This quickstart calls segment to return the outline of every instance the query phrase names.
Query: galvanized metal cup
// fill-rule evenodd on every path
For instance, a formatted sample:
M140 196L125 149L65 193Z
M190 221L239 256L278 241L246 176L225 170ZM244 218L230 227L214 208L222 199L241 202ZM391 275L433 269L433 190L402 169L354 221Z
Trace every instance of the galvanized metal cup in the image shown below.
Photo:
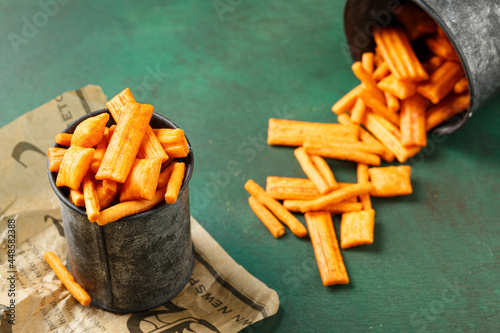
M434 131L439 134L448 134L457 130L491 97L500 91L500 21L499 17L500 9L500 2L488 0L462 1L420 0L412 0L431 16L447 35L457 52L464 68L469 83L470 101L470 106L467 111L457 116L438 127ZM355 60L360 60L362 52L373 51L375 46L371 32L371 27L391 25L395 19L394 5L403 4L410 1L400 0L347 0L344 13L344 28L349 49L352 56Z
M186 174L176 203L170 204L162 203L151 210L130 216L104 226L100 226L88 220L84 209L69 202L67 188L60 188L55 185L57 173L48 171L49 181L60 202L62 217L68 252L68 267L75 279L91 296L93 305L114 312L137 312L156 307L170 300L182 290L192 273L194 265L194 251L191 238L188 184L193 172L193 152L189 143L190 152L187 157L179 160L186 163ZM152 128L178 128L175 124L161 115L154 113L150 123ZM78 124L87 118L109 111L104 109L86 115L70 125L64 132L72 133ZM108 125L114 124L112 118Z

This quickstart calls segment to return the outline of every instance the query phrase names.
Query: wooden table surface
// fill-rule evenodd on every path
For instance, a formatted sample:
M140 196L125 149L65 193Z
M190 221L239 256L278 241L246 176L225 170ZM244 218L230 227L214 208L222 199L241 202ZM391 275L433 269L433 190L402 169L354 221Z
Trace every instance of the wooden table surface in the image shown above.
M271 117L323 122L337 122L330 109L332 104L358 82L350 70L351 59L342 51L345 45L342 21L344 1L306 0L125 1L117 2L67 1L57 7L45 7L34 1L4 1L0 3L0 74L1 126L65 91L77 89L89 84L100 85L109 98L129 86L141 100L153 104L158 112L170 118L186 131L195 151L195 172L190 185L192 214L237 262L279 294L281 304L278 314L246 328L251 332L496 332L500 323L500 209L499 198L500 98L492 99L457 132L445 137L429 139L429 146L407 164L412 165L413 194L405 197L373 200L376 216L374 244L342 251L351 282L345 286L324 287L321 283L310 240L297 238L289 232L279 240L274 239L251 212L243 185L249 177L264 186L266 175L304 177L291 148L271 147L266 144L267 121ZM355 164L348 162L330 161L337 180L351 182L356 180ZM334 224L338 235L340 217L334 216ZM53 13L42 20L41 11Z

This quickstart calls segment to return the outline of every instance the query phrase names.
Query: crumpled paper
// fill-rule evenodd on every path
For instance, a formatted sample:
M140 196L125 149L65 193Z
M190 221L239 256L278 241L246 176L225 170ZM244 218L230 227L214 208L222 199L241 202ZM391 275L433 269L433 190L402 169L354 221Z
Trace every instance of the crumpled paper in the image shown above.
M59 201L49 184L47 177L47 149L53 145L54 137L72 122L89 112L104 108L107 98L99 86L89 85L81 89L64 93L0 129L0 168L4 175L0 180L0 333L17 332L183 332L237 332L252 324L276 313L279 307L279 300L276 292L254 277L232 259L195 219L191 217L192 235L196 256L194 271L189 281L179 295L163 305L145 312L126 314L116 314L93 307L82 307L67 291L43 259L43 252L54 251L61 258L66 258L66 246L59 207Z

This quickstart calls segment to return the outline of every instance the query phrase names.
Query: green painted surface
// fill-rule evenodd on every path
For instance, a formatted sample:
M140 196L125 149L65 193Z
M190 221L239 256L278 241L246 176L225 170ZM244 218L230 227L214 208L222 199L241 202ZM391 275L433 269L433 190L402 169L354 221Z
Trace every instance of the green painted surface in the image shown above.
M493 99L458 132L438 141L415 161L412 177L415 193L407 197L373 200L376 212L375 244L343 251L343 255L351 281L348 286L322 287L310 242L296 238L289 232L282 239L274 240L249 209L243 183L250 177L263 186L267 175L304 177L290 148L268 147L265 142L268 117L275 117L324 122L336 122L330 110L331 104L357 83L350 71L350 62L340 50L344 41L342 23L343 1L238 1L220 0L231 5L220 17L211 1L163 1L102 3L69 1L15 51L7 37L8 32L22 34L23 16L30 20L41 9L37 2L25 1L0 1L0 72L1 126L59 94L91 83L100 85L109 97L127 87L143 91L143 99L186 130L195 151L195 173L190 184L192 213L238 263L280 294L280 313L249 328L247 332L422 332L426 331L495 332L500 322L500 214L499 194L500 136L499 98ZM355 164L333 161L331 165L339 181L355 181ZM157 70L158 84L152 89L143 89L143 80ZM339 233L339 217L333 220Z

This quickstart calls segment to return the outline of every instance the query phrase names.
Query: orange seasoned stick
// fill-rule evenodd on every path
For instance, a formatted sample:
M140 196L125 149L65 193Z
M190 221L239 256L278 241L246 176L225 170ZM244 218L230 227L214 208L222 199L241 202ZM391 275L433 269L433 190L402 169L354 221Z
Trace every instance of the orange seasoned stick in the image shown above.
M404 195L408 195L412 193L412 187L410 179L411 167L406 165L402 165L400 166L378 167L369 169L368 172L374 189L369 193L373 196L382 197L388 197Z
M428 131L450 118L459 113L466 110L469 106L470 101L470 97L468 93L464 93L459 95L451 94L440 102L428 110L426 114L426 130Z
M49 251L44 254L43 256L48 265L49 265L59 279L78 302L84 306L88 306L91 302L91 298L87 292L76 282L71 274L62 263L61 261L53 252Z
M384 104L385 100L383 93L379 89L376 82L373 78L371 73L366 72L361 63L361 62L357 61L350 67L355 75L363 84L363 90L369 91L370 95L378 100Z
M97 224L102 226L116 221L121 218L125 217L142 212L146 211L165 201L164 200L165 193L167 188L163 188L156 191L155 195L152 200L133 200L119 203L101 211L98 219L97 220Z
M418 147L408 148L404 147L400 141L401 134L397 128L382 117L371 112L368 112L364 120L363 124L367 129L369 131L389 149L394 153L399 162L403 163L411 157L418 153L421 149Z
M71 144L71 142L72 134L66 133L60 133L56 135L55 140L56 143L63 146L68 146L68 148Z
M103 180L112 180L120 183L124 183L132 167L145 132L153 113L153 105L130 102L123 107L121 116L118 124L113 134L98 171L96 175L96 179Z
M382 100L372 95L370 91L363 88L359 96L370 109L374 112L380 115L394 124L399 125L399 116L397 113L389 111L389 110L385 104L385 98L382 92L380 92L382 95ZM365 114L367 113L365 110Z
M185 163L175 163L170 177L168 182L167 189L165 196L165 201L170 204L176 203L180 189L182 185L185 174Z
M352 109L351 113L351 117L352 123L360 125L359 124L361 123L364 116L366 110L366 106L364 102L361 98L358 98L355 103Z
M359 184L368 183L369 183L368 165L360 163L358 163L357 168L357 180ZM361 194L359 197L362 204L364 210L371 209L372 209L371 200L369 194Z
M324 146L320 147L311 142L305 142L304 147L305 151L309 154L314 155L318 155L324 157L330 158L350 161L372 165L381 165L380 157L374 154L365 152L358 150L348 148L332 146Z
M339 203L353 197L363 194L371 192L373 189L373 185L370 183L365 183L361 184L355 184L343 187L330 193L315 199L302 202L301 212L306 213L304 212L317 211L322 210L329 206L333 204Z
M180 163L176 161L173 161L165 170L161 172L158 178L157 190L162 188L167 187L169 180L173 171L173 169L176 163Z
M94 222L98 219L99 215L100 208L98 195L96 191L94 176L91 170L89 170L83 179L82 184L83 191L86 210L87 216L90 222Z
M400 108L400 103L397 97L392 94L388 92L384 92L384 94L386 101L387 107L390 112L398 112Z
M447 61L437 69L431 76L429 80L420 84L417 88L417 92L428 99L433 103L436 104L452 91L455 84L464 74L461 64L451 61Z
M251 195L248 200L250 206L253 211L275 238L278 238L285 234L285 229L283 226L269 210L264 206L256 199Z
M277 201L264 191L260 186L250 179L245 184L245 189L262 204L265 206L282 222L298 237L304 237L307 235L307 231L305 227L287 210Z
M464 75L460 80L456 82L453 88L454 93L456 94L460 94L467 91L469 89L468 82L467 78Z
M353 89L345 95L334 104L331 109L335 114L339 114L348 111L353 107L362 88L362 85L358 85Z
M385 161L391 163L394 159L394 155L388 148L375 138L367 131L363 128L360 128L360 132L359 136L362 141L369 144L377 146L383 151L379 154ZM337 118L340 124L347 125L352 124L350 117L346 114L341 114L337 116Z
M375 212L373 209L363 210L364 211L346 213L342 214L341 225L341 248L344 249L355 246L366 244L372 244L374 237L374 224Z
M347 212L359 211L363 209L362 203L358 202L350 202L344 201L339 203L333 204L325 207L323 210L335 214L339 214ZM301 212L301 208L304 202L300 200L284 200L283 205L286 209L292 212Z
M320 196L320 194L314 184L310 179L302 178L298 178L278 177L268 176L266 182L266 192L275 199L280 200L309 200L314 199Z
M90 167L95 151L93 148L85 148L74 145L67 149L60 166L56 180L56 184L58 187L63 186L67 186L73 189L79 189L83 179Z
M381 80L377 85L382 91L393 94L395 96L400 99L405 99L415 94L417 90L417 85L415 82L398 80L393 74L391 74Z
M116 181L111 183L114 184L114 188L110 187L106 188L104 184L105 184L106 181L100 182L99 180L95 185L99 203L100 210L108 208L113 202L117 195L119 191Z
M380 145L372 143L362 142L351 142L331 141L319 140L316 137L315 139L307 140L304 144L304 146L311 147L319 148L326 147L338 150L355 150L374 154L379 155L383 154L384 150Z
M153 129L148 125L142 141L137 154L137 157L142 159L149 158L161 158L163 162L169 159L164 149L162 148L160 143L153 131ZM126 88L119 94L114 97L109 101L106 104L116 122L118 123L121 115L122 109L125 104L129 102L136 102L129 88Z
M70 189L69 194L69 200L74 204L77 206L81 207L85 206L85 201L83 192L79 189L75 190L76 189Z
M350 282L347 274L339 247L330 213L322 211L323 212L311 212L305 214L306 223L310 232L310 236L323 285L326 286L337 284L346 284Z
M49 171L56 172L58 172L63 159L67 149L63 148L50 147L48 150L49 165L48 167Z
M91 170L96 174L98 170L103 158L108 145L109 128L107 127L106 126L103 136L101 140L97 145L95 149L96 149L91 166Z
M311 137L320 136L326 139L349 141L357 141L359 133L359 126L344 126L337 124L308 122L269 118L268 135L268 139L267 140L269 145L302 146L305 140Z
M331 169L328 164L322 157L315 155L310 155L311 159L316 169L321 175L327 184L331 189L335 189L339 187L339 186L335 178Z
M150 159L136 159L126 180L122 187L120 194L120 202L131 200L140 199L152 200L156 192L158 180L161 169L161 158L154 158Z
M391 71L398 79L402 80L423 81L428 79L428 75L415 54L405 34L401 28L397 27L385 27L383 28L377 28L373 30L373 34L376 44L380 49L381 54L384 60L388 65Z
M316 168L311 158L302 147L298 147L300 148L295 149L294 154L304 172L308 177L314 183L318 190L322 194L327 193L335 189L327 183L321 174Z
M169 157L174 158L181 158L186 157L189 153L189 149L185 135L183 129L171 129L163 128L161 129L155 129L153 130L157 137L164 150L165 150Z
M97 145L101 140L104 134L105 128L107 123L109 119L109 113L103 113L96 116L88 118L80 123L75 129L73 134L71 138L71 145L75 145L86 148L91 148Z
M373 72L372 77L377 81L379 81L391 74L388 66L387 63L383 62L376 68L377 69Z
M424 147L427 145L426 132L426 100L418 94L402 101L400 115L401 122L400 126L401 132L401 142L405 147L412 146L419 146Z
M364 69L368 74L373 74L374 70L374 53L372 52L366 52L362 54L362 57L361 62Z
M436 55L446 59L459 62L460 60L458 55L453 46L449 40L446 36L437 34L427 38L424 41L430 51Z

